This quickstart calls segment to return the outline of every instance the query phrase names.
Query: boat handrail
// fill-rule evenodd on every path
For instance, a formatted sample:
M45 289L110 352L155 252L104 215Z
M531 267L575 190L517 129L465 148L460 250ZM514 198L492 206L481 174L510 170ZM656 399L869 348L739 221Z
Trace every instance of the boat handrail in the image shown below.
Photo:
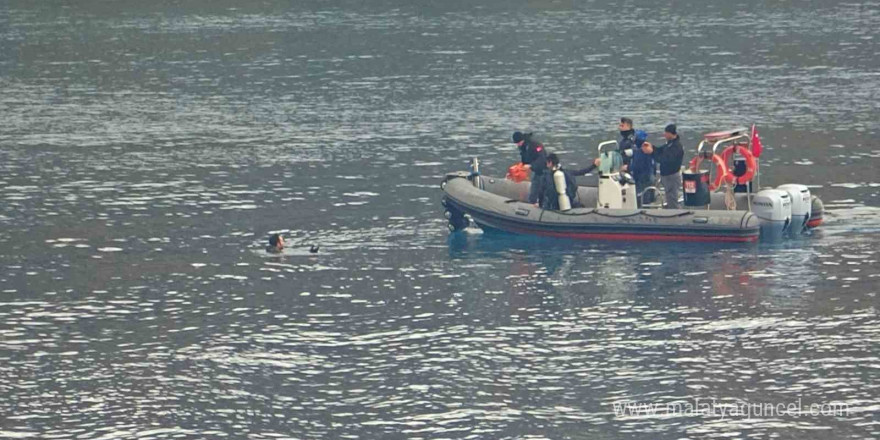
M637 194L637 196L640 200L644 200L643 198L649 191L653 191L654 197L656 201L652 203L646 204L643 201L643 207L648 208L661 208L663 207L661 198L666 194L657 187L652 185L644 189L641 193Z
M748 136L744 134L739 134L734 136L733 136L716 141L712 146L712 155L716 154L718 147L723 144L740 139L740 138L748 140ZM697 154L703 154L703 147L709 142L704 138L698 145L697 150Z
M733 141L741 138L746 139L749 137L743 134L739 134L739 135L734 136L724 139L717 141L713 146L713 150L712 148L713 155L716 154L716 150L720 145L724 143Z
M703 146L707 143L707 140L703 139L704 140L701 140L697 147L697 155L701 155L702 153Z

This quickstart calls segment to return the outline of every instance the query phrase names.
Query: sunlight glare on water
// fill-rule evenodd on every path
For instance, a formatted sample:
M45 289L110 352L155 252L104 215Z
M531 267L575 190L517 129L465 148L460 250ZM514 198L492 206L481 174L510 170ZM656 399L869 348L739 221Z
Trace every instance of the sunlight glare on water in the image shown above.
M0 16L0 226L0 438L103 439L130 438L799 438L878 438L878 239L880 230L878 118L878 2L788 4L709 2L478 2L207 2L199 0L172 5L130 2L12 2ZM646 243L579 243L486 233L475 228L449 235L438 180L478 155L486 175L500 176L519 157L509 139L515 129L534 130L571 166L586 164L600 141L614 138L620 116L630 116L656 141L667 122L677 123L690 158L701 133L757 123L765 146L760 175L764 184L804 183L826 203L825 224L807 236L788 241L740 246ZM626 401L671 406L702 402L729 409L745 404L845 405L846 414L737 416L700 413L618 413ZM267 235L282 232L288 247L280 254L265 253Z

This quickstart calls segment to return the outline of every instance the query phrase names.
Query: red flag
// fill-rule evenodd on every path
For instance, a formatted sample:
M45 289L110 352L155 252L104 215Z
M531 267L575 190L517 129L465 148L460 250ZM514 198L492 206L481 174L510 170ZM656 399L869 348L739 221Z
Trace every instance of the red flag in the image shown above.
M760 157L763 148L760 137L756 128L756 124L753 124L751 128L751 151L756 158Z

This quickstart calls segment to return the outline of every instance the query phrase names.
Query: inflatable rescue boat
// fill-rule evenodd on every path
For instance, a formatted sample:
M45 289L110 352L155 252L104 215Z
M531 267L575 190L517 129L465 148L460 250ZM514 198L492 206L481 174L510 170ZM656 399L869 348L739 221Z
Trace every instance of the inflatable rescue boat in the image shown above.
M747 135L748 128L706 134L697 148L697 155L683 172L683 209L667 209L662 205L663 189L650 187L645 190L654 192L658 202L638 205L637 198L646 194L636 194L635 185L626 174L614 169L612 164L619 164L616 140L599 144L600 167L598 186L579 186L571 204L578 207L562 210L543 209L527 202L531 182L480 175L478 159L474 159L470 171L447 173L441 181L442 201L450 231L462 230L473 223L484 229L511 233L588 240L639 240L662 241L740 242L781 239L800 235L822 223L823 203L804 185L790 184L772 188L759 188L758 163L752 144L755 134ZM700 164L709 159L714 166L701 171ZM726 167L732 157L735 166Z

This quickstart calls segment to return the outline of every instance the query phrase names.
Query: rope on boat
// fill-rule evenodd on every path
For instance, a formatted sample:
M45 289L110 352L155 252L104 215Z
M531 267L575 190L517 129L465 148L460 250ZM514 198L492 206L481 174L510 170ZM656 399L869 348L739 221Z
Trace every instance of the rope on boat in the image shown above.
M557 212L558 214L568 216L581 216L593 214L613 218L621 218L632 217L642 215L653 218L673 218L686 216L695 214L691 211L683 211L668 215L658 215L646 210L639 210L639 211L627 214L618 215L600 212L595 208L585 212L572 212L568 211L564 212Z

